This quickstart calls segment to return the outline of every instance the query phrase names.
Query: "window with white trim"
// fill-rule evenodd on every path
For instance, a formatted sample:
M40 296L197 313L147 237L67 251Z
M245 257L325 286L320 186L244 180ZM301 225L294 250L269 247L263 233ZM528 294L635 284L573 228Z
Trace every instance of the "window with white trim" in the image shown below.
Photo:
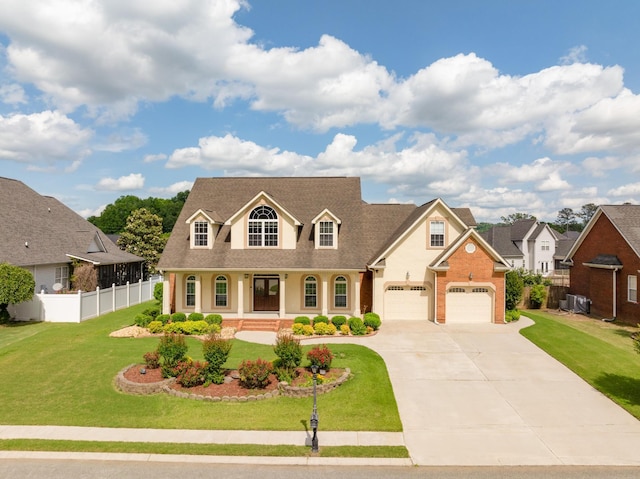
M205 221L194 221L193 231L194 237L193 246L198 247L204 247L208 246L208 230L209 224Z
M347 308L347 281L346 277L342 276L337 276L334 281L334 307L339 308Z
M306 308L317 308L317 293L318 289L317 284L317 279L313 276L306 276L304 283L304 304Z
M541 250L544 251L549 251L550 249L550 242L547 240L542 240L541 245Z
M226 277L222 275L216 277L215 282L215 307L228 307L228 281Z
M434 221L436 220L430 222L430 247L444 247L445 243L445 225L444 221Z
M319 221L319 247L334 247L334 230L335 226L333 221Z
M270 207L262 205L254 209L249 215L248 230L248 245L251 247L278 247L278 216L274 209Z
M69 286L68 282L69 276L69 267L67 266L55 267L55 276L54 283L58 283L62 285L66 290Z
M631 302L637 302L637 276L635 275L628 275L628 301Z
M195 307L196 291L196 277L193 275L187 277L186 281L185 294L185 303L187 307Z

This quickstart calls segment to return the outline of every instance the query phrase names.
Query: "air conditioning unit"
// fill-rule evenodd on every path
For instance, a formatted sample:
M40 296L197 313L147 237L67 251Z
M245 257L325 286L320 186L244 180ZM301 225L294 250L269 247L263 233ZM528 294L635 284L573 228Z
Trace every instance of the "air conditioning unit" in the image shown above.
M590 313L590 308L591 300L586 297L582 295L578 295L566 294L566 309L562 307L563 305L561 304L561 309L564 309L568 311L572 311L577 313L588 314Z

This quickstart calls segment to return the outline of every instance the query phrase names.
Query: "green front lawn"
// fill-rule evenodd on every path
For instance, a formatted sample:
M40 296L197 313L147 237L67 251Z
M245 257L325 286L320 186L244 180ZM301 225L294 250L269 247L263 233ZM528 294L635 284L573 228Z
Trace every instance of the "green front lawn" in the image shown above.
M152 303L146 303L77 324L59 324L45 323L21 326L21 331L32 329L38 334L25 334L10 341L0 341L0 424L58 425L181 429L300 430L307 428L312 406L312 398L300 399L281 397L262 401L242 403L213 403L173 397L165 394L138 396L124 394L114 389L113 380L118 371L130 364L142 362L142 354L157 348L158 338L111 338L108 333L131 324L133 317ZM384 431L401 431L401 424L395 400L384 362L377 353L365 347L347 344L329 345L336 356L333 365L338 368L349 367L354 377L334 391L317 397L322 430ZM242 359L276 359L272 347L235 340L227 366L236 368ZM194 359L202 359L201 342L189 337L189 355ZM13 328L1 328L1 338Z
M620 405L640 420L640 355L635 352L630 334L638 329L612 324L606 324L592 318L560 316L537 311L526 311L524 314L535 322L533 326L523 329L521 334L583 378L591 385Z

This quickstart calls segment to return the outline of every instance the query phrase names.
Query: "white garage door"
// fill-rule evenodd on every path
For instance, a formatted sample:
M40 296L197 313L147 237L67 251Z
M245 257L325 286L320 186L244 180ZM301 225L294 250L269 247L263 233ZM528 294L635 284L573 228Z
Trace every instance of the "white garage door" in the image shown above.
M385 291L384 306L385 309L384 314L384 320L428 320L428 313L429 303L428 292L426 288L421 286L406 287L400 286L391 286Z
M493 293L491 289L480 287L452 287L447 291L446 302L446 324L475 323L485 323L492 322L493 314Z

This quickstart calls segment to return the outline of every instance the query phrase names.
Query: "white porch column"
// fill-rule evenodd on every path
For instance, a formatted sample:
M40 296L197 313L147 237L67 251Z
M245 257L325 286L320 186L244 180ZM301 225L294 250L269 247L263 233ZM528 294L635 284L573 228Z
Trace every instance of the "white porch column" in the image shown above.
M322 292L322 309L321 314L327 317L328 313L328 307L330 299L329 297L328 276L326 273L322 275L322 286L321 284Z
M244 318L244 275L242 274L238 274L237 285L237 314L238 318Z
M170 283L167 275L163 281L163 285L162 312L164 314L170 314Z
M195 286L195 304L194 311L198 313L202 313L202 292L201 279L201 275L196 275Z
M357 273L355 275L355 279L354 284L355 288L354 301L355 301L354 308L354 316L360 317L361 315L360 302L360 275L361 274Z
M284 319L286 311L286 274L280 274L279 277L280 282L279 293L279 317Z

